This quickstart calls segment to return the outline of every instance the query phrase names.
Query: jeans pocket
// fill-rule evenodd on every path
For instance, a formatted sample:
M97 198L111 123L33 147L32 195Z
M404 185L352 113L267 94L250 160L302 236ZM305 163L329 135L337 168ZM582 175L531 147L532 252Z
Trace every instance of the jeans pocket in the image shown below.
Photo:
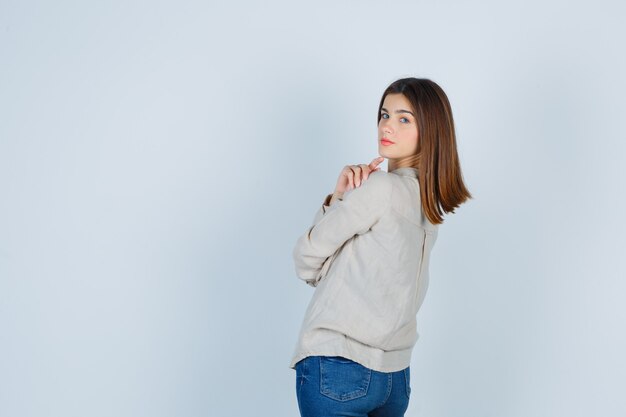
M362 397L367 394L371 378L372 370L358 363L346 358L339 356L320 356L320 394L339 401L347 401Z
M410 367L408 367L404 369L405 380L406 394L410 399L411 388L410 383Z

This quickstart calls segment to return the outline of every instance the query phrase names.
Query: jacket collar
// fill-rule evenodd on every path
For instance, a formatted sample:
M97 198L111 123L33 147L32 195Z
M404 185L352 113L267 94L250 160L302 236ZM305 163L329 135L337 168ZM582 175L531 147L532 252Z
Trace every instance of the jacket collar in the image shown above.
M418 169L413 167L402 167L392 170L394 171L389 171L390 173L402 176L407 176L417 178L418 174Z

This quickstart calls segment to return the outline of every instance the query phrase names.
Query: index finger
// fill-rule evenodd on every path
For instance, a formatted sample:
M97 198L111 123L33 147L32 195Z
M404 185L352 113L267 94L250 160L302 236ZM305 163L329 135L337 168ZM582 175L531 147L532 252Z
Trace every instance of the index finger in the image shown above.
M376 158L369 164L370 168L374 169L378 165L384 161L384 157L381 156Z

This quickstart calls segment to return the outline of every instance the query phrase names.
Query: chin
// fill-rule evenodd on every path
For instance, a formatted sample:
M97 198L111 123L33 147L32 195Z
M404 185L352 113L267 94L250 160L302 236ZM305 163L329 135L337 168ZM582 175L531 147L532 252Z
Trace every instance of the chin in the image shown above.
M386 147L380 144L379 145L379 155L383 157L388 158L390 155L389 151L388 153Z

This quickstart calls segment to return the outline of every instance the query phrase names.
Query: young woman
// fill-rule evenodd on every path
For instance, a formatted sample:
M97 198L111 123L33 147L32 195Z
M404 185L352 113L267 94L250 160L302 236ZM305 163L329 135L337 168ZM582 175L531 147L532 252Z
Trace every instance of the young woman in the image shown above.
M429 279L429 258L445 213L450 213L472 196L464 185L457 152L453 116L448 98L439 85L429 79L403 78L392 83L384 92L378 108L378 157L368 164L348 165L342 169L333 194L328 194L316 213L311 227L297 240L293 253L297 276L316 289L308 306L290 366L296 370L296 392L300 413L302 417L359 416L404 416L410 397L410 365L412 350L417 340L416 315L424 299ZM381 171L379 165L386 157L389 171Z

